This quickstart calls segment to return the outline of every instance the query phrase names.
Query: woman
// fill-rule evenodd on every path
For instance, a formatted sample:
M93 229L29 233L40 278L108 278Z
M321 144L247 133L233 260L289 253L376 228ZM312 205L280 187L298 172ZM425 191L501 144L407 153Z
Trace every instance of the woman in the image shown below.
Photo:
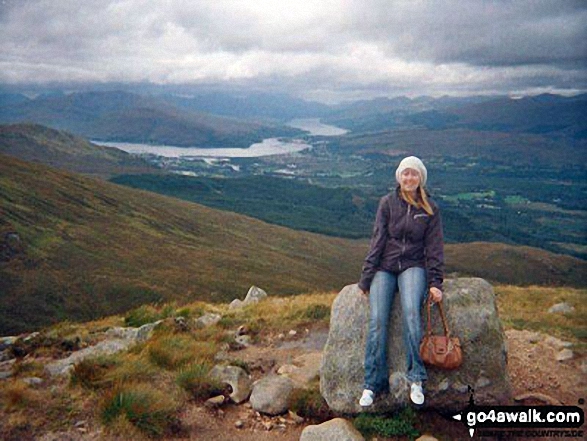
M419 354L419 346L422 336L420 309L428 292L433 302L442 301L443 268L444 264L442 223L438 207L426 193L427 170L419 158L410 155L401 161L396 171L397 188L382 198L378 208L369 252L365 259L359 284L361 291L369 297L370 309L369 328L365 356L365 375L364 390L360 400L360 406L371 406L376 394L389 392L387 356L387 342L390 312L395 292L399 289L403 320L402 326L407 357L407 378L410 383L410 398L415 404L422 405L425 399L421 383L427 379L426 371Z

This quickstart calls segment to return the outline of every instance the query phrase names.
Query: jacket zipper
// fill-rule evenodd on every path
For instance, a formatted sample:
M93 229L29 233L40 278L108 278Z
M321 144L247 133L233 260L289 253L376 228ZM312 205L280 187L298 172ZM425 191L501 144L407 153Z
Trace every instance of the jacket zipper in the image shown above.
M407 215L404 228L404 232L402 240L402 247L400 256L399 261L399 269L401 272L402 268L402 264L401 259L403 256L405 252L406 246L406 235L407 225L409 221L411 209L411 205L408 204Z

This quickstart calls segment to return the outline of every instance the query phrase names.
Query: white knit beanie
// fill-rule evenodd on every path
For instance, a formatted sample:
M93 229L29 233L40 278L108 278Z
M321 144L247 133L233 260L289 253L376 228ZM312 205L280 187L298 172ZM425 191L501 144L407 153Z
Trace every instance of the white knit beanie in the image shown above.
M414 156L410 156L403 159L400 163L396 171L396 179L399 184L400 180L400 176L403 171L408 168L416 170L420 175L420 186L425 187L427 179L427 170L422 161L418 158Z

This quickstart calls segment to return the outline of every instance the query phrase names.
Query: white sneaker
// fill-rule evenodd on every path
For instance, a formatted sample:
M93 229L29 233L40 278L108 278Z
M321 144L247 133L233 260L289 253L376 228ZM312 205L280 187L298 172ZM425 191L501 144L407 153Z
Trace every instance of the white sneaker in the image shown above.
M361 397L359 401L359 404L363 407L371 406L373 404L374 398L374 392L370 390L366 389L363 392Z
M424 402L424 395L423 391L422 384L421 382L415 382L411 384L410 398L413 403L417 405L422 405Z

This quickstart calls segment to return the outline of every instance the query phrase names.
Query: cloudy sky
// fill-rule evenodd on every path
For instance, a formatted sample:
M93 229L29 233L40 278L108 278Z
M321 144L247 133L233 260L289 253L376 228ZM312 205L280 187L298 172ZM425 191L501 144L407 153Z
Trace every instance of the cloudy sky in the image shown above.
M32 82L150 82L158 84L218 84L288 92L294 95L330 102L385 96L495 93L530 94L549 92L570 94L587 90L587 2L583 0L404 0L4 0L0 0L0 83L9 84Z

